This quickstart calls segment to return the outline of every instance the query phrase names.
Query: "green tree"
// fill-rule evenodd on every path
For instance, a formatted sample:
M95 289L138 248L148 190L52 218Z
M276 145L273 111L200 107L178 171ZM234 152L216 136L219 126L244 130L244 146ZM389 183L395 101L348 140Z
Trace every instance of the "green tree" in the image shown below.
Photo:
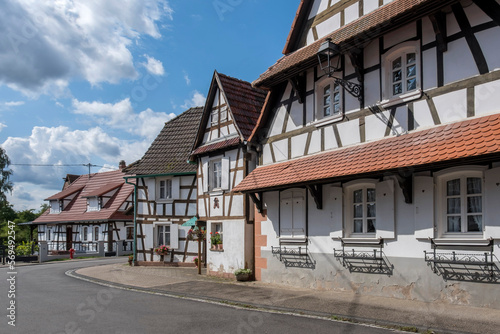
M0 148L0 201L3 206L6 202L6 193L8 192L12 193L13 186L11 181L9 180L13 172L8 167L10 164L10 160L5 151L1 146Z

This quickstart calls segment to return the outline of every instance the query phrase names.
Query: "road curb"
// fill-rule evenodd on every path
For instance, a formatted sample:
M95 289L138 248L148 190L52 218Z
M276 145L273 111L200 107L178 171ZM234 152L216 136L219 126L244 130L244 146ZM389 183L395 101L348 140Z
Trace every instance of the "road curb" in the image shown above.
M66 271L65 274L73 278L78 279L100 285L124 290L157 295L214 304L239 309L276 314L280 314L325 320L342 323L350 323L363 326L375 328L382 328L394 331L396 333L404 333L413 332L417 329L418 333L451 334L471 334L468 332L452 331L448 330L418 327L414 325L394 322L377 320L369 318L355 317L346 315L325 313L301 309L265 305L248 302L244 302L185 293L179 293L172 291L149 288L145 288L108 281L77 273L78 268ZM405 328L410 329L405 332Z

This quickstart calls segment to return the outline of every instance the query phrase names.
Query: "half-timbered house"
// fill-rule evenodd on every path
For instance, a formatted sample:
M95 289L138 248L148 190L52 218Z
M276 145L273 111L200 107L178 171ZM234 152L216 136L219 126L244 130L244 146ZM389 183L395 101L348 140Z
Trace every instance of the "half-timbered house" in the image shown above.
M207 274L229 277L234 277L233 272L241 268L253 268L253 206L246 195L232 191L256 165L256 149L247 143L256 123L266 96L263 90L251 87L250 83L227 76L215 71L211 83L191 158L198 164L198 180L197 207L199 220L206 224L209 247L207 258Z
M109 254L132 252L133 230L133 208L132 197L133 185L125 184L124 175L121 169L116 171L88 174L76 177L72 175L70 180L66 178L63 190L46 199L49 203L49 208L32 223L38 226L38 241L47 243L47 248L50 254L66 253L72 248L78 253L94 253L105 252ZM125 167L125 163L121 162L120 167ZM103 248L99 249L100 242Z
M164 261L171 262L181 262L190 261L197 252L197 245L193 242L189 243L186 238L189 230L197 219L190 220L196 215L196 187L197 183L196 170L196 164L189 164L188 160L198 128L201 114L203 108L191 108L166 123L161 131L142 158L125 169L128 174L133 174L126 179L136 179L137 189L137 209L136 213L137 233L137 261L159 261L159 256L152 250L161 245L168 245L172 251ZM191 220L193 224L187 222Z
M257 79L252 85L271 90L258 124L249 141L260 146L259 165L233 191L253 194L258 212L255 227L256 276L258 280L324 289L337 289L391 297L482 306L500 307L498 296L500 231L500 63L500 3L494 0L383 0L302 0L284 49L284 56Z

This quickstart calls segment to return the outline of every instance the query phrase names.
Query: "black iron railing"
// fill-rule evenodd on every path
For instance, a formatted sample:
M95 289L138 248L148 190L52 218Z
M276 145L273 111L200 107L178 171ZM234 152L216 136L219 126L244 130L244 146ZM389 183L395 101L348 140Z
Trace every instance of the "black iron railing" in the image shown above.
M311 257L308 251L308 243L307 239L294 240L289 239L285 240L280 240L280 246L272 246L272 254L278 256L280 261L284 263L286 267L291 267L304 268L315 269L316 262Z
M351 272L355 272L371 274L379 274L392 275L394 266L389 261L383 253L383 248L384 242L381 238L373 242L353 241L348 241L344 239L341 239L342 245L342 249L334 249L334 255L337 260L342 263L343 267L347 268ZM365 248L371 248L368 250Z
M424 251L424 258L427 263L436 274L442 276L445 281L449 280L490 283L500 283L500 270L497 265L498 260L493 253L493 239L487 245L479 246L457 245L449 245L437 244L431 239L433 251ZM456 251L451 249L459 248Z

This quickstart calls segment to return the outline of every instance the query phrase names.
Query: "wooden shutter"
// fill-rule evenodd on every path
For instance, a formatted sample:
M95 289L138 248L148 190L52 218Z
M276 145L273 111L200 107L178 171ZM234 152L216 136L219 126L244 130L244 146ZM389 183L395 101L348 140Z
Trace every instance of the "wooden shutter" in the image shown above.
M229 157L223 157L221 160L221 188L224 190L229 190L230 186L229 187L230 173L230 163Z
M333 230L330 234L331 237L343 237L343 189L340 187L331 187L332 212L332 222Z
M180 199L180 180L181 176L177 177L174 176L171 183L172 187L172 199Z
M305 200L304 196L296 196L299 194L294 194L293 201L293 212L292 231L294 237L305 237L306 233Z
M386 180L388 181L383 181L376 184L376 237L387 238L395 238L395 219L394 184L393 180Z
M202 174L203 188L203 192L208 192L209 188L209 164L208 160L202 163Z
M433 177L427 176L415 176L413 181L414 183L414 214L415 238L420 238L425 239L434 237L434 181Z
M292 236L293 216L293 209L292 211L293 203L293 198L287 198L285 199L281 199L280 204L280 237L287 236Z
M485 237L499 239L500 237L500 206L499 202L500 196L500 168L493 168L485 171L484 194L483 204L484 202L483 217L483 221L485 232Z
M179 240L178 225L176 224L170 224L170 245L171 249L178 249L179 247Z

